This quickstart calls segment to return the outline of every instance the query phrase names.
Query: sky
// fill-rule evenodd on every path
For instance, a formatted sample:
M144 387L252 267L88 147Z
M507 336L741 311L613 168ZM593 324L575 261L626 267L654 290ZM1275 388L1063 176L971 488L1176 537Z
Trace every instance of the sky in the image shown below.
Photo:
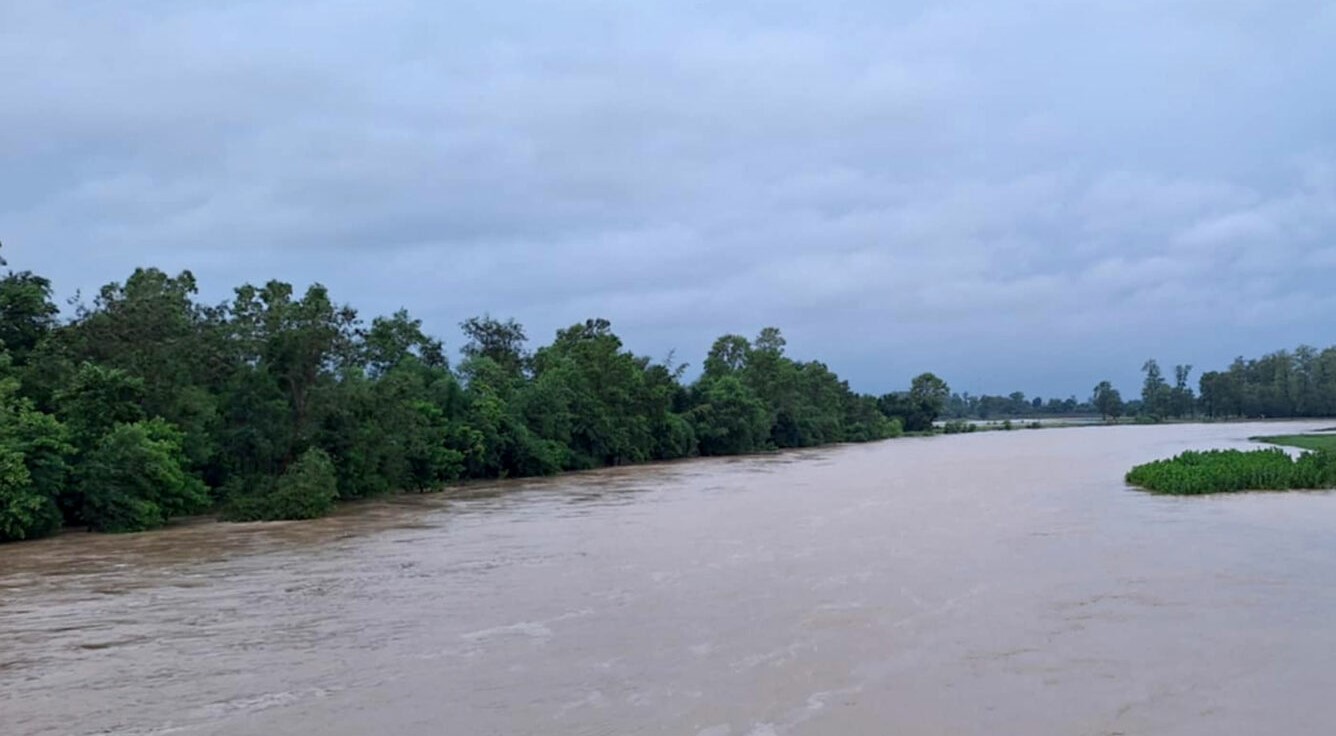
M255 2L7 0L0 4L0 241L11 266L52 277L62 299L126 277L138 265L194 272L206 302L224 301L241 282L323 283L367 318L405 308L457 350L460 320L482 313L519 319L537 344L585 317L605 317L635 352L699 365L714 337L780 326L796 359L820 359L866 393L901 389L915 373L934 371L959 391L1086 397L1101 378L1135 394L1145 358L1209 369L1285 347L1336 344L1336 3L1278 0L1147 0L1002 2L505 0L437 2Z

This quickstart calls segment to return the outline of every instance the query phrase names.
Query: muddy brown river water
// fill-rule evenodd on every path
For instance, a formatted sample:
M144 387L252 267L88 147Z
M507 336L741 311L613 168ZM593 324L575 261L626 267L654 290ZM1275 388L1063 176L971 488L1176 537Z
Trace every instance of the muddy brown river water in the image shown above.
M1246 446L1248 435L1328 427L1330 422L1062 429L910 439L751 458L694 461L469 488L467 492L362 505L317 522L260 525L197 524L133 536L70 535L0 548L0 733L10 736L89 734L441 734L467 736L530 734L765 736L788 734L1327 734L1336 729L1336 493L1263 493L1194 498L1153 497L1127 489L1121 477L1130 465L1192 448Z

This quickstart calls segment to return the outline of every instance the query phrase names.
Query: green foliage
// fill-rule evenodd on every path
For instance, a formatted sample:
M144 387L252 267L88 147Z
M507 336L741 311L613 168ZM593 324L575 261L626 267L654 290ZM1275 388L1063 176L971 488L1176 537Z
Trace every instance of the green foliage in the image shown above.
M931 373L925 373L913 378L909 392L885 395L878 400L885 415L899 417L906 432L927 432L932 430L935 422L945 409L950 395L950 390L946 382Z
M1142 371L1146 374L1142 390L1142 415L1158 421L1170 415L1171 391L1163 376L1157 361L1150 359L1143 364Z
M200 479L187 472L181 433L163 420L154 419L135 423L117 425L101 438L84 459L78 473L84 504L84 517L93 530L112 532L134 532L160 527L172 517L205 511L209 501L206 487Z
M688 457L696 454L699 442L695 429L688 419L678 414L670 413L664 416L662 424L655 433L656 443L654 453L655 459L674 459Z
M18 366L25 364L28 356L46 335L56 327L58 310L51 300L52 292L51 283L46 279L28 272L16 272L10 271L0 278L0 343ZM0 266L5 264L0 258Z
M13 541L36 538L52 533L60 528L62 519L60 512L52 498L39 490L34 484L21 454L0 444L0 541Z
M22 455L34 485L41 494L54 499L66 487L70 470L68 460L74 453L74 449L67 441L68 433L65 427L53 416L35 411L28 402L20 402L15 411L0 419L0 440Z
M1299 435L1283 435L1254 437L1249 439L1254 441L1300 448L1308 450L1325 451L1336 453L1336 434L1303 434Z
M0 344L0 454L4 463L4 538L28 538L52 531L63 522L106 531L130 531L161 526L174 516L213 509L232 519L310 518L327 512L334 502L406 490L432 491L463 479L530 476L629 463L883 439L900 435L908 424L930 426L946 402L947 385L929 373L917 377L893 412L874 397L857 394L824 363L792 359L781 331L768 326L752 341L734 334L716 340L695 383L684 383L685 365L651 359L628 350L606 319L590 319L558 331L553 342L530 352L522 325L484 315L463 321L462 362L452 369L443 346L403 309L363 325L354 309L339 305L318 283L302 293L282 281L240 286L229 303L201 305L194 275L147 268L106 286L62 324L50 299L50 283L25 272L0 279L0 335L12 356Z
M466 336L467 340L461 351L466 358L487 358L508 375L517 376L521 374L528 362L524 347L527 337L522 326L512 319L503 322L492 318L488 315L466 319L460 326Z
M431 368L445 368L447 364L441 342L426 335L422 330L421 320L413 319L406 310L400 310L388 318L378 317L373 320L371 329L366 332L361 341L362 359L368 373L374 376L383 375L411 360Z
M1110 381L1105 380L1100 382L1094 389L1092 398L1090 402L1106 421L1115 420L1124 413L1124 405L1120 392L1112 386Z
M1068 416L1082 416L1098 413L1098 408L1089 401L1078 401L1074 395L1064 399L1054 397L1046 400L1041 397L1027 398L1023 392L1017 391L1005 396L991 395L972 395L968 393L953 393L947 398L943 416L954 419L964 419L968 418L986 420L1010 417L1015 418L1045 416L1061 417Z
M645 461L653 458L654 439L650 432L651 421L668 409L666 400L654 394L646 380L647 362L622 349L622 343L611 331L610 323L599 318L559 331L553 345L538 350L533 360L535 376L540 379L550 375L564 389L570 421L568 445L574 457L591 467Z
M11 378L0 377L0 453L5 467L0 472L0 541L40 537L57 531L64 522L59 503L66 491L69 468L67 460L74 451L67 441L67 430L56 418L37 411L31 401L17 395L18 383ZM8 356L0 351L0 376L8 371Z
M880 412L876 399L870 396L851 396L846 399L849 405L846 409L844 420L843 439L849 442L868 442L897 437L903 435L903 425L898 417L888 417Z
M1200 397L1197 403L1202 413L1211 418L1243 417L1260 418L1336 416L1336 346L1320 350L1302 344L1292 352L1282 350L1249 360L1239 357L1225 370L1204 372L1199 379Z
M1323 451L1308 453L1296 458L1277 448L1248 451L1231 450L1193 451L1185 452L1173 458L1136 466L1125 476L1128 483L1158 493L1186 495L1253 490L1315 489L1336 487L1336 455Z
M115 425L136 423L147 418L143 408L145 386L143 379L121 370L86 362L79 368L70 385L56 395L60 418L69 427L74 444L82 451L91 450Z
M763 449L770 430L769 413L760 399L735 376L725 376L705 383L698 390L700 403L692 410L691 416L702 455L724 455L748 453Z
M304 453L278 478L265 477L257 478L247 487L240 485L233 489L233 495L224 511L224 517L233 521L256 521L299 520L317 518L329 512L338 498L338 483L334 466L328 454L319 449L311 449Z
M977 424L963 420L952 420L944 423L943 428L943 433L948 434L971 433L978 430Z

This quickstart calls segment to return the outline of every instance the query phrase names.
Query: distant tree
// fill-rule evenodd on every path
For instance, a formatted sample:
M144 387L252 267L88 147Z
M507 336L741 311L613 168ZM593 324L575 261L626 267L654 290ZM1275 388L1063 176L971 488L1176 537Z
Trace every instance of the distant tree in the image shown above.
M935 421L946 408L951 393L947 383L932 373L923 373L913 379L909 392L887 394L878 399L879 408L888 417L897 418L905 431L920 432L931 430Z
M1142 413L1147 416L1156 420L1162 419L1170 415L1171 409L1170 403L1171 397L1171 391L1156 360L1150 359L1143 364L1142 370L1146 375L1143 383L1142 394Z
M1192 369L1192 365L1176 365L1175 370L1175 386L1170 390L1169 401L1169 409L1173 416L1181 418L1189 416L1193 413L1195 401L1192 389L1188 385Z
M1124 407L1120 392L1112 386L1111 382L1106 380L1099 383L1094 389L1091 403L1100 413L1104 420L1115 420L1123 413Z

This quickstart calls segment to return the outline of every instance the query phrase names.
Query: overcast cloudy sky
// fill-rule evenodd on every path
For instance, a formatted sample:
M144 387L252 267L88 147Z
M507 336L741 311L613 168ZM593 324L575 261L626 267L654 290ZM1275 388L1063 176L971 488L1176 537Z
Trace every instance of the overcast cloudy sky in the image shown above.
M780 325L795 357L823 359L863 391L896 389L921 370L935 370L960 390L1082 396L1106 376L1134 393L1143 359L1208 367L1302 342L1336 344L1336 3L1278 0L958 2L633 2L622 0L439 2L245 2L8 0L0 4L0 237L11 265L52 276L63 296L123 278L138 264L195 271L210 302L245 280L321 281L368 316L406 307L457 348L459 320L483 312L519 318L537 340L587 316L605 316L636 352L699 361L714 336Z

